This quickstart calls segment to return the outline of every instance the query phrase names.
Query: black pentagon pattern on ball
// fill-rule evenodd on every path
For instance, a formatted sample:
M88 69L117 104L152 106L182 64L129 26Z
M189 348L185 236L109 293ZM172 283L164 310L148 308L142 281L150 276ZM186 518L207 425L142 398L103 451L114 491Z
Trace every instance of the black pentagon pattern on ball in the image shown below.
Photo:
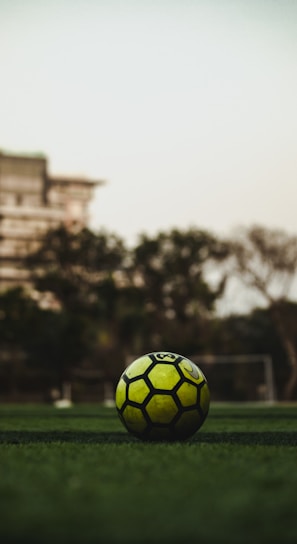
M179 363L187 358L180 356L171 361L166 361L166 364L174 366L178 373L180 378L176 385L171 389L156 388L149 379L149 375L152 369L159 364L162 363L162 359L157 359L154 353L149 354L151 362L143 373L130 378L124 373L122 377L126 384L126 397L124 403L118 411L120 418L124 425L129 430L122 415L127 406L131 406L140 409L147 424L147 426L144 432L139 432L133 431L133 434L144 440L150 440L150 434L152 430L157 428L161 429L164 428L168 429L171 434L171 440L176 440L175 431L175 425L183 414L197 409L202 423L208 415L202 411L200 404L200 392L206 381L202 380L199 384L193 384L193 381L186 377L180 368ZM178 409L177 413L173 418L170 423L156 423L152 422L149 415L146 410L146 406L155 394L169 395L173 399ZM187 406L183 406L178 396L177 391L183 383L188 383L195 386L197 393L196 403ZM149 390L148 394L141 403L134 401L129 398L129 392L130 384L141 379L143 379ZM170 440L170 435L168 439Z

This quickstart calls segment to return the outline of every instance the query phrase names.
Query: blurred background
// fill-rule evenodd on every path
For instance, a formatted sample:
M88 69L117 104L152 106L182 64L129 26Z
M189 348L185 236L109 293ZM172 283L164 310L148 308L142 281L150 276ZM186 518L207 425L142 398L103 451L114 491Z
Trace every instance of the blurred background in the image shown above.
M172 350L196 359L208 377L214 400L268 401L296 399L297 374L296 285L297 243L295 203L297 194L295 138L297 115L296 101L297 5L292 1L195 0L177 1L90 0L84 1L2 0L0 6L0 51L2 84L0 91L0 401L111 402L119 375L133 357L151 350Z

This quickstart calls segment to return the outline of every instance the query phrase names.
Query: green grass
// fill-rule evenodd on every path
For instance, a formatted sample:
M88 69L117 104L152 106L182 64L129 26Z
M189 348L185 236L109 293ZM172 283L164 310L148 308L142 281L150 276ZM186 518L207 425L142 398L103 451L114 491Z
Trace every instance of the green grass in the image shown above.
M92 406L75 407L67 410L58 410L48 406L0 406L0 506L1 510L0 539L5 544L22 542L66 544L153 543L199 543L203 544L292 543L297 541L297 406L264 407L218 406L213 405L203 427L190 441L183 443L143 443L132 438L123 428L114 409Z

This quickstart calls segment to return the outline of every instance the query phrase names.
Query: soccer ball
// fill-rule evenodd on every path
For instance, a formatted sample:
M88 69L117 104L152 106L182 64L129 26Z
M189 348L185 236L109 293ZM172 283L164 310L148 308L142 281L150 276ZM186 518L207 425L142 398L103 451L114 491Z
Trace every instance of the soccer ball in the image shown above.
M122 423L131 434L140 439L148 441L165 441L184 440L190 438L203 424L207 416L209 408L210 396L207 380L199 367L187 358L177 354L168 352L153 352L140 357L130 364L122 374L117 385L115 401L117 410Z

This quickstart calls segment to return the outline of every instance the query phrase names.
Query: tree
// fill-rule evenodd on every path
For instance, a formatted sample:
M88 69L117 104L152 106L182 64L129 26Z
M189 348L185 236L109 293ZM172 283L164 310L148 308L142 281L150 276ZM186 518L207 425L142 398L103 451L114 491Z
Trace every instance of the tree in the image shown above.
M216 300L223 294L225 283L225 277L221 276L215 286L211 286L207 277L207 268L211 263L216 265L225 260L228 254L226 245L208 232L194 229L183 231L175 229L168 232L162 232L153 238L143 235L133 252L131 266L132 276L132 282L142 290L149 331L150 344L158 346L171 344L186 350L198 349L199 341L201 346L201 340L205 335L198 337L197 330L202 328L214 311Z
M109 379L115 381L123 368L125 360L125 353L132 341L139 322L138 315L140 303L138 290L130 285L126 269L127 251L121 238L113 234L102 231L98 233L85 229L78 231L70 231L62 227L48 232L40 249L28 258L33 270L33 278L37 291L53 293L60 306L61 319L57 324L58 328L57 335L66 340L61 344L60 354L55 356L62 368L61 375L68 374L72 359L72 366L85 365L101 369ZM71 331L77 329L77 333L73 342L77 344L80 338L79 348L74 354L70 342L66 342Z
M35 302L27 297L22 288L14 288L0 294L0 350L1 356L0 358L1 364L5 369L8 377L10 393L13 397L17 398L20 382L23 375L26 361L26 354L24 349L24 345L27 337L30 330L30 326L37 310Z
M71 320L65 312L57 312L40 308L34 299L21 288L15 288L0 294L1 315L0 324L0 341L1 353L7 360L5 371L10 381L11 394L16 397L26 381L28 382L27 375L31 371L46 375L51 378L56 379L61 383L66 380L70 367L79 357L82 344L81 337L81 329L79 322L80 316L72 316Z
M90 330L97 326L98 334L90 335L94 342L93 357L101 360L109 373L112 367L107 362L121 360L127 355L167 345L189 351L201 350L206 341L206 325L215 308L216 301L224 291L225 279L222 274L216 284L211 286L208 280L207 267L212 263L217 265L227 258L227 246L208 232L192 229L183 232L175 229L167 233L161 233L154 238L143 235L135 248L129 252L118 237L103 232L96 234L85 229L80 232L70 232L62 228L49 232L41 249L30 260L35 265L35 283L38 290L53 292L64 311L75 312L88 317ZM92 355L88 349L89 361Z
M33 267L33 280L37 289L41 291L52 291L64 308L74 311L77 305L80 309L89 307L96 298L96 288L107 279L113 278L116 273L122 270L126 252L123 242L118 236L104 232L96 233L86 228L79 231L71 231L62 226L56 229L48 231L39 250L28 257L29 264Z
M286 353L290 368L289 376L284 391L284 399L291 399L297 387L297 370L296 317L294 307L290 303L290 297L297 270L297 237L289 235L283 231L270 229L259 226L253 226L247 229L241 229L236 238L231 241L229 246L233 259L233 271L245 285L257 292L270 310L270 315Z

